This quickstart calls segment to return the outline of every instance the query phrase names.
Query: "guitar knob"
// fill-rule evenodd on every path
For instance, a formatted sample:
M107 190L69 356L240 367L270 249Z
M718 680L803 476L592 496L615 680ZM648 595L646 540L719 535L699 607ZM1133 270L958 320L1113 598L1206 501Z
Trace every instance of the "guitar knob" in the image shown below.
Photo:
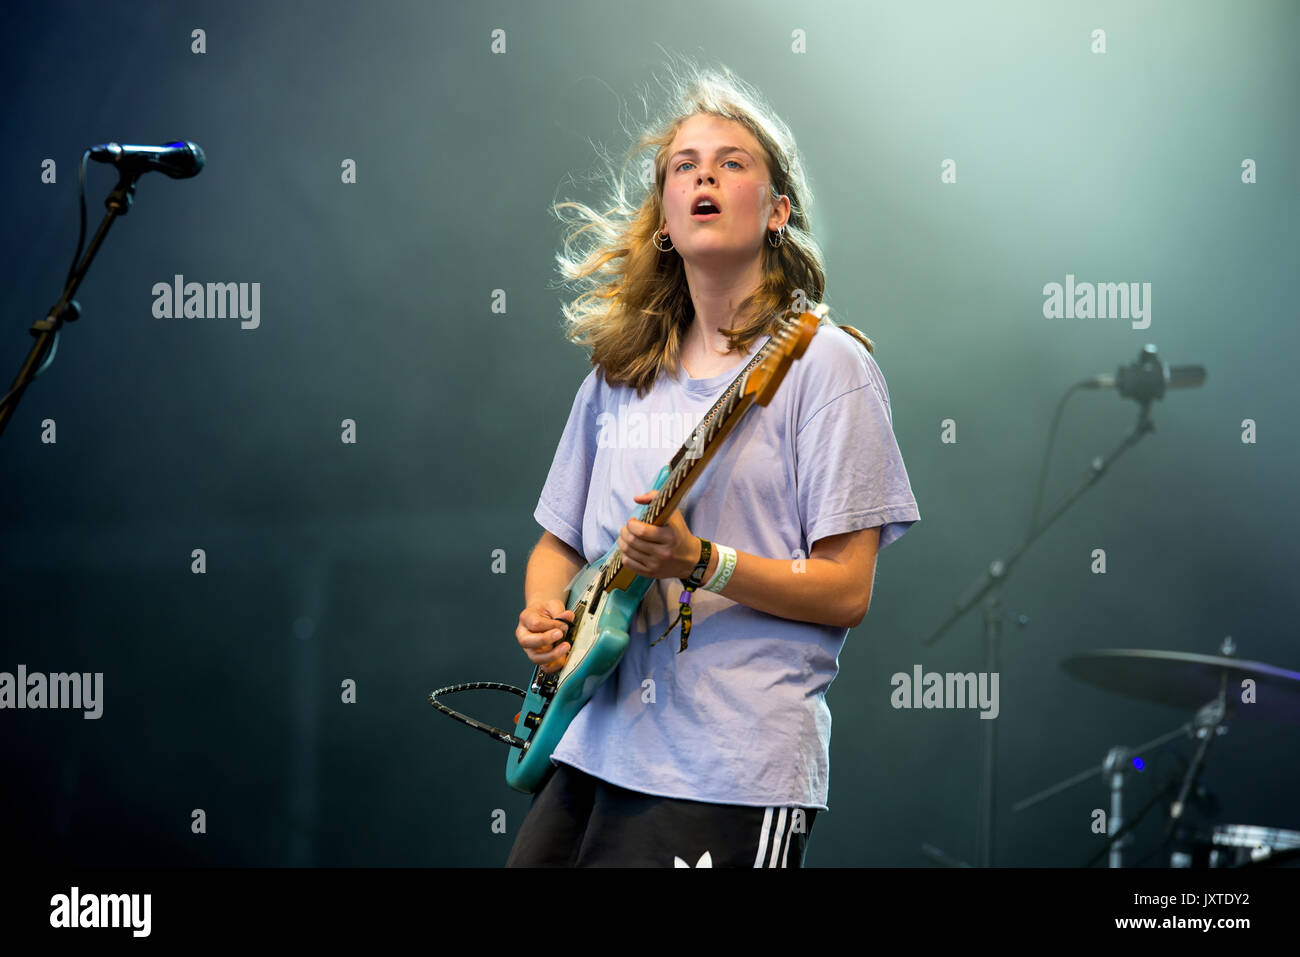
M536 713L529 713L524 720L524 727L535 730L540 723L540 715Z

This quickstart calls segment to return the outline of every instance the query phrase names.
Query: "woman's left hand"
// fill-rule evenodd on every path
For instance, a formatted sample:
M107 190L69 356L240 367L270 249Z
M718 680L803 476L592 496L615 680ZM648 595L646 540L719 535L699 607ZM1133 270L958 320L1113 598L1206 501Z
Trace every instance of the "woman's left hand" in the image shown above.
M639 575L650 578L686 578L690 576L699 560L702 545L701 540L690 532L679 510L674 509L666 525L657 526L631 518L620 532L618 545L623 555L623 563ZM658 491L650 491L633 497L638 504L647 504L656 497Z

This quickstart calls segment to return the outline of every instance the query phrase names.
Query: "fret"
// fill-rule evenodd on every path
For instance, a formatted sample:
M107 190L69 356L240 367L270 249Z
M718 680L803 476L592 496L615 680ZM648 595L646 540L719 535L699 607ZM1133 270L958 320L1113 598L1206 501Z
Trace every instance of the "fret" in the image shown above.
M786 353L781 362L786 362L796 343L790 343L792 336L802 333L810 338L814 327L803 322L800 316L800 321L793 323L783 319L782 324L706 413L669 464L669 474L639 519L649 524L661 525L670 511L670 503L676 503L689 487L710 458L715 444L748 410L751 404L749 387L751 375L775 355ZM623 571L622 553L616 550L604 566L600 579L602 588L611 586Z

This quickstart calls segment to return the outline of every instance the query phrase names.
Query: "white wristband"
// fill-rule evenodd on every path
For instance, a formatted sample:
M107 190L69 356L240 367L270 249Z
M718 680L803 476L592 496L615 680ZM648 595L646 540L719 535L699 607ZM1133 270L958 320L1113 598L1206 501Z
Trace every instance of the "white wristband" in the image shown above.
M716 571L709 581L701 587L705 590L720 593L730 579L736 565L737 557L735 550L727 546L714 542L713 546L719 557Z

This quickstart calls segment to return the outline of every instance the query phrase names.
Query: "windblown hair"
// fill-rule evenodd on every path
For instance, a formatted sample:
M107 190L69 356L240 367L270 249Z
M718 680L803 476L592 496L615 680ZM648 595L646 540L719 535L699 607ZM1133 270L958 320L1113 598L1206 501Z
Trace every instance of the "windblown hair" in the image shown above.
M591 350L591 361L611 384L627 384L643 396L664 369L677 372L682 340L695 316L682 260L676 250L661 252L652 241L665 217L662 200L667 173L668 149L685 119L704 113L742 123L762 146L774 201L784 194L792 205L781 246L763 245L762 282L738 307L736 325L722 330L732 351L747 350L755 340L774 331L778 322L800 298L811 305L821 302L826 283L823 256L811 230L808 214L809 186L792 133L756 90L727 69L702 69L680 56L669 72L667 108L641 128L617 173L606 158L608 199L603 213L574 200L552 205L552 212L569 227L562 251L555 255L561 274L582 292L563 306L567 340ZM840 326L873 353L873 341L852 326ZM837 325L827 314L821 324Z

